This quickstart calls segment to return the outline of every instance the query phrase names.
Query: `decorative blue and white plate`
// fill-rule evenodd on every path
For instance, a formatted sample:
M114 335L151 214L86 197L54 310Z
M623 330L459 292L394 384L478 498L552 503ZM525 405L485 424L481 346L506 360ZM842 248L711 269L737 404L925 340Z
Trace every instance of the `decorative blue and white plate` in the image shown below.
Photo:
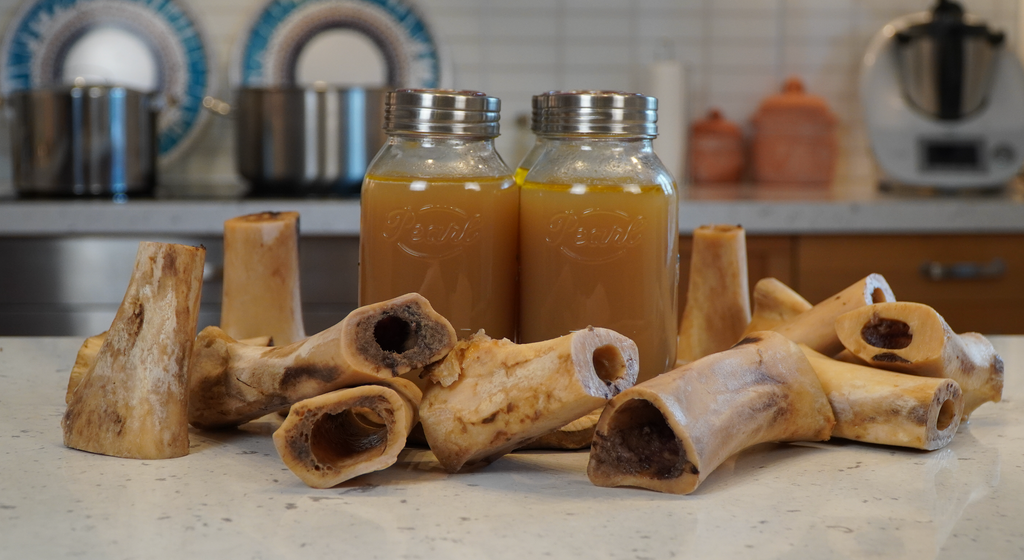
M424 20L408 0L270 0L256 16L247 33L243 35L235 53L236 63L232 65L232 82L234 86L256 87L297 85L296 69L303 50L318 34L333 30L352 30L366 37L379 51L386 66L385 85L396 87L435 88L439 82L439 64L436 44ZM337 60L344 63L351 53L337 52Z
M9 24L0 49L0 91L6 94L16 91L78 83L120 85L159 94L165 105L158 117L158 141L160 161L166 162L180 155L195 138L208 116L202 108L202 98L212 93L212 58L198 21L179 0L27 0Z

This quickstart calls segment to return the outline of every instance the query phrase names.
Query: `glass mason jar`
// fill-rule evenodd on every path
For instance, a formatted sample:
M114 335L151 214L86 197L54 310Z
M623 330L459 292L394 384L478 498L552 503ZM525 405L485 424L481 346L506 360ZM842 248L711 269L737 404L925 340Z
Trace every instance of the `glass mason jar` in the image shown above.
M677 338L678 230L678 197L673 179L652 149L652 139L656 137L657 100L651 97L615 92L551 92L548 96L541 133L548 146L526 175L520 198L520 340L527 343L552 338L590 325L609 328L633 339L639 347L641 381L674 368Z
M389 93L385 102L385 129L389 140L369 165L361 193L359 305L366 305L415 291L427 298L435 309L450 321L461 339L483 328L490 337L516 339L518 189L511 172L495 149L494 138L498 135L500 100L478 92L404 89Z
M539 158L547 142L545 137L540 135L544 112L544 105L551 91L545 94L532 96L532 101L531 130L536 136L534 144L524 157L515 170L514 175L516 181L518 185L522 186L526 175Z

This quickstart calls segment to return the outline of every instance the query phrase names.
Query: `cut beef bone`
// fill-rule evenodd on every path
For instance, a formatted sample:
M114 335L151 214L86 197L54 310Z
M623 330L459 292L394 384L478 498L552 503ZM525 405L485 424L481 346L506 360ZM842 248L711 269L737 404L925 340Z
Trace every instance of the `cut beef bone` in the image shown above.
M1004 363L989 340L977 333L955 334L942 317L932 308L924 304L908 302L894 302L877 304L852 311L837 318L834 329L850 353L871 366L916 375L953 379L960 385L965 399L963 416L965 423L973 411L986 402L997 402L1001 400L1004 377Z
M160 459L184 456L188 453L187 393L189 364L198 317L205 249L172 244L144 242L139 245L135 266L125 296L92 364L72 391L62 422L65 446L86 451L125 458Z
M298 244L299 238L299 214L295 212L264 212L228 219L224 225L224 271L220 326L228 336L238 340L270 335L275 346L283 346L305 338L300 291Z
M292 406L286 419L273 435L275 447L287 467L309 486L316 488L329 488L363 474L381 470L395 463L417 418L416 410L420 399L420 390L408 380L395 378L387 381L385 386L371 385L342 389L300 401Z
M302 400L342 388L376 382L416 370L444 357L456 342L455 332L449 322L433 310L428 301L418 294L407 294L394 299L358 308L336 325L304 340L284 346L266 348L248 345L234 340L217 327L203 329L196 341L191 373L189 397L189 421L198 428L215 428L236 426Z
M964 396L958 384L950 379L918 377L835 360L801 345L820 380L834 412L836 422L832 436L870 443L933 450L939 449L951 442L960 424L964 408Z
M798 346L779 334L760 330L730 349L708 356L625 390L609 402L598 424L592 445L588 473L590 480L597 486L632 486L676 494L690 494L720 464L738 451L762 442L820 441L829 439L835 419L817 376Z
M796 316L789 320L770 329L784 335L792 341L806 345L812 349L828 356L834 356L844 349L835 331L835 321L838 316L854 309L881 302L890 302L896 300L885 278L878 274L871 274L842 291L815 305L809 310Z
M751 319L745 238L745 232L741 227L729 225L700 226L694 231L689 281L685 306L680 323L677 352L677 365L682 365L712 353L727 349L739 340Z
M420 408L420 418L428 444L443 467L450 472L491 462L528 441L586 415L635 382L638 369L638 352L634 341L611 330L590 327L562 337L537 343L518 345L505 339L493 340L481 332L459 342L448 356L425 371L429 381Z

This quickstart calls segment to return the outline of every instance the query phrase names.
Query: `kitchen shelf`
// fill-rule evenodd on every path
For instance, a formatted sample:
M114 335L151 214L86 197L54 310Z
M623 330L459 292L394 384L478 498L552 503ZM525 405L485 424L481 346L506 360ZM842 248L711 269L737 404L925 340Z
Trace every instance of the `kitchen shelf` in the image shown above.
M743 225L749 235L964 233L1024 233L1024 189L1018 183L995 195L934 196L882 193L869 182L848 182L828 188L789 186L770 187L749 185L693 186L684 189L679 212L681 233L686 234L704 223L734 223ZM221 235L224 221L235 216L263 211L300 211L303 236L358 236L360 203L355 199L192 199L162 198L129 201L121 204L100 200L0 200L0 236L127 235Z

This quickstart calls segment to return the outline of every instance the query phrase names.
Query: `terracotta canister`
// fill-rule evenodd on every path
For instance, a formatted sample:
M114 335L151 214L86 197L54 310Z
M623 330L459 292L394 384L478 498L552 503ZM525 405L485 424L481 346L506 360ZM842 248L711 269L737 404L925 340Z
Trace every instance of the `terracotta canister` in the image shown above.
M745 161L742 131L738 125L724 118L718 109L712 108L704 119L695 122L691 128L690 148L689 158L692 180L696 183L734 183L739 181L742 175Z
M802 82L796 77L786 80L782 93L769 96L762 103L753 120L755 130L752 153L754 176L759 183L830 183L833 177L838 153L837 133L837 120L823 98L806 93Z

